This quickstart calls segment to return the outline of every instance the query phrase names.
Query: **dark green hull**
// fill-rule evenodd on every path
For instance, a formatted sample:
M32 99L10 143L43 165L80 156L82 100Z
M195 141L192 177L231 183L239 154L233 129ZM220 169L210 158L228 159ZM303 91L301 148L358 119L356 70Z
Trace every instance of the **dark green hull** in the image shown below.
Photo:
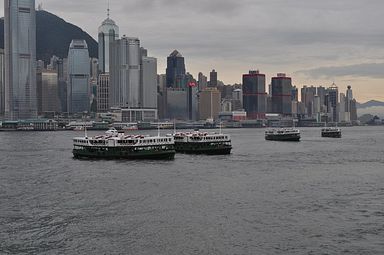
M342 136L341 137L341 132L322 132L321 136L323 137L330 138L341 138Z
M291 134L287 135L266 135L265 138L266 140L273 141L284 141L299 142L301 138L301 136L297 134Z
M92 148L87 147L83 149L73 149L74 158L82 159L80 158L89 159L121 159L138 160L142 159L157 160L170 160L174 159L176 151L174 149L158 150L123 150L120 148L116 148L112 147L107 150L104 148L96 148L92 147Z
M190 142L187 143L183 142L175 142L175 148L176 152L180 153L191 154L195 154L216 155L227 155L231 153L232 147L231 145L217 144L194 143Z

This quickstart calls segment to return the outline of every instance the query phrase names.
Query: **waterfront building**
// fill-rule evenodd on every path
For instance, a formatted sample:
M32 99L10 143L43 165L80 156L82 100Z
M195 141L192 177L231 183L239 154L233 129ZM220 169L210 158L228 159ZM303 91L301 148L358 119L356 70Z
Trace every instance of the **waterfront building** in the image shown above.
M344 93L340 93L339 113L339 122L350 122L350 114L351 113L347 112L347 98L345 94Z
M247 119L265 119L265 115L267 110L266 101L267 96L265 88L265 74L262 74L258 71L249 71L249 74L243 74L243 105L244 109L247 113Z
M37 117L36 75L36 21L35 0L12 1L6 0L4 7L5 18L4 19L4 34L5 56L5 103L4 108L6 118L12 120L25 119L29 119Z
M110 76L109 99L110 107L131 108L137 108L141 107L140 102L141 55L140 44L140 40L137 38L124 36L121 38L111 43L110 70Z
M210 76L209 87L217 87L218 85L218 76L216 71L215 70L214 68L210 73Z
M5 108L5 64L4 53L4 49L0 49L0 118L4 116Z
M220 111L221 111L221 95L220 91L216 88L208 88L200 92L199 105L199 116L200 120L204 120L211 119L215 120L218 119Z
M110 80L109 73L102 73L104 74L100 74L98 79L97 94L97 112L107 112L109 109L109 88Z
M357 122L358 121L357 110L357 103L355 99L352 99L351 102L351 107L350 118L353 123Z
M59 97L61 112L68 112L67 99L67 92L68 86L67 82L68 76L68 59L66 58L64 59L58 59L56 63L57 67L58 79Z
M157 59L152 57L142 56L141 73L141 106L144 108L157 109L158 105L157 98Z
M167 88L166 91L166 100L167 104L166 108L167 118L171 119L186 120L188 117L188 100L187 102L188 94L187 89L177 88Z
M166 75L167 87L170 88L185 88L186 86L185 79L186 71L185 67L184 58L177 50L175 50L168 56L167 61Z
M69 48L68 57L68 72L67 101L68 111L71 113L75 113L86 112L90 110L90 78L89 55L88 48L87 44L85 40L72 40Z
M110 72L110 47L111 43L112 43L119 38L119 28L116 24L111 18L110 20L109 10L109 6L108 8L107 19L104 20L98 30L98 49L99 63L98 68L100 73L106 73Z
M314 117L316 118L317 122L321 122L321 103L320 96L316 95L314 96L313 111Z
M292 80L291 78L286 76L286 74L282 73L278 73L277 76L272 78L271 88L272 92L271 99L272 109L272 113L276 113L280 114L284 116L291 116L292 114L292 94L291 96L292 88Z
M56 71L43 70L42 75L42 112L59 112L61 107L60 108L59 99L58 80L58 76Z

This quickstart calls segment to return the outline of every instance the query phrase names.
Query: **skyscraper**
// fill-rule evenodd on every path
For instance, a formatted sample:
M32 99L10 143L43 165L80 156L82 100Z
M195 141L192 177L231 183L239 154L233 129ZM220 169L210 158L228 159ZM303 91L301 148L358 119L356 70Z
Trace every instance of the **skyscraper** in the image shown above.
M215 70L214 68L210 73L210 76L209 87L217 87L218 85L218 76L216 71Z
M207 78L203 73L199 72L198 77L198 86L200 91L206 88L207 88L208 85Z
M157 59L155 58L143 56L142 59L141 72L141 107L146 108L157 109Z
M3 115L4 117L5 105L5 93L4 95L5 89L5 79L4 75L5 69L4 54L4 50L2 49L0 49L0 119Z
M338 88L334 82L332 85L332 86L327 89L327 96L328 94L327 101L327 109L329 120L333 122L338 122L338 113L339 95Z
M88 48L87 44L85 40L72 40L69 50L68 55L68 80L67 97L67 101L68 111L71 113L77 113L87 111L89 111L90 107L90 86L89 82L90 76L90 62Z
M111 43L110 70L109 103L110 107L131 108L137 108L141 107L140 102L140 88L141 80L140 82L141 72L141 59L140 40L137 38L123 36L122 38Z
M186 84L185 79L186 71L185 67L184 58L177 50L175 50L168 56L167 60L166 77L167 83L167 87L176 88L186 88Z
M199 112L199 116L200 120L214 119L218 119L219 113L221 110L221 95L220 91L216 88L208 88L200 92Z
M37 118L36 78L36 24L35 1L31 0L16 1L12 0L5 0L4 10L5 14L5 18L4 27L5 31L4 35L5 45L5 112L6 118L14 120L21 119Z
M111 18L110 20L109 10L109 6L108 9L107 19L104 20L99 28L98 33L98 43L99 51L98 49L99 55L99 71L102 73L108 73L110 70L110 44L119 38L119 28L116 24Z
M272 97L271 101L272 105L272 113L278 113L287 116L291 116L292 112L292 82L291 78L286 76L286 74L280 73L276 75L278 76L272 78L271 91L272 89Z
M249 71L249 74L243 74L243 106L247 114L247 119L265 119L266 109L267 111L266 102L266 97L267 97L265 85L266 85L265 78L265 74L260 74L259 71Z
M110 78L108 73L104 73L99 75L97 90L97 112L107 112L109 109L109 88Z
M313 117L314 113L314 98L317 92L316 91L316 87L312 86L309 87L305 86L301 89L301 102L304 103L306 110L307 116L309 117Z

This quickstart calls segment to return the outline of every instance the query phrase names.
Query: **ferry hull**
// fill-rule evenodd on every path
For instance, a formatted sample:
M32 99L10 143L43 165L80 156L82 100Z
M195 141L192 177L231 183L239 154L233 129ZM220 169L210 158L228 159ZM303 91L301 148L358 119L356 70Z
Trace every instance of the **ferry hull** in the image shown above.
M321 135L322 137L329 138L340 138L342 137L341 132L322 132Z
M74 158L81 159L120 159L139 160L143 159L156 160L170 160L174 159L176 151L174 150L169 150L147 151L125 151L109 149L108 151L97 149L91 148L93 149L73 149L73 154Z
M180 153L191 154L196 154L215 155L227 155L231 153L232 147L233 146L227 145L209 145L198 143L192 143L188 142L190 143L175 143L175 146L176 152Z
M299 142L301 138L301 136L297 134L292 134L286 135L286 134L284 135L266 135L265 138L266 140L273 141L280 141L295 142Z

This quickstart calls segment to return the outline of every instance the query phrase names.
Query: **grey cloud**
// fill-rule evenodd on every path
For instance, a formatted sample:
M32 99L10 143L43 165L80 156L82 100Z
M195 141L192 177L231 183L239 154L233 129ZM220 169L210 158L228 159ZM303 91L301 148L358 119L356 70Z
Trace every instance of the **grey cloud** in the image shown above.
M365 77L377 79L384 79L384 63L365 63L361 64L342 66L337 66L323 67L307 70L298 71L297 73L305 75L316 79L321 78L347 77Z

